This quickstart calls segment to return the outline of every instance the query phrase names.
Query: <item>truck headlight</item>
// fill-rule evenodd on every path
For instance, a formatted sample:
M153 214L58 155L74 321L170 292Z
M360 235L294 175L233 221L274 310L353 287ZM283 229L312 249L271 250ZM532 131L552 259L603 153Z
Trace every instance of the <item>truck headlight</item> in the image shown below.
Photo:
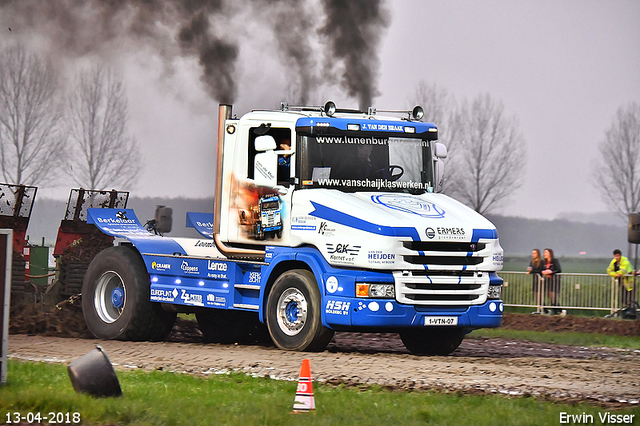
M501 295L502 285L491 285L489 286L488 295L488 299L500 299Z
M394 284L388 284L356 283L356 297L369 298L395 298L395 289Z

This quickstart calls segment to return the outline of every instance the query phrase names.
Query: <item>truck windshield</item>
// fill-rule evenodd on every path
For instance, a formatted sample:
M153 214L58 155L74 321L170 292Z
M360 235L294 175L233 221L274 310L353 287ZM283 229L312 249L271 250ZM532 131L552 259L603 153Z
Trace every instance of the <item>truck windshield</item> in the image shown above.
M385 136L381 137L349 133L349 135L323 136L299 136L300 140L301 182L303 187L325 187L338 188L345 191L385 191L422 193L433 191L433 162L431 152L431 142L415 138Z

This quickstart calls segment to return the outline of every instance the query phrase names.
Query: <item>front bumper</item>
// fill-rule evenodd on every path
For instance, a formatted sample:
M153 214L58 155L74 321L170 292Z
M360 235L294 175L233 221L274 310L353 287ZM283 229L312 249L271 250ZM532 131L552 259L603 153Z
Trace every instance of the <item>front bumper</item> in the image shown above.
M323 311L323 324L329 327L337 329L341 326L360 327L366 330L414 327L425 327L427 323L440 324L444 325L454 323L456 327L469 328L488 328L500 326L502 318L503 304L502 300L487 300L484 304L465 307L449 306L445 307L427 306L417 306L401 304L392 299L372 299L327 297L324 302ZM433 321L428 321L430 317Z

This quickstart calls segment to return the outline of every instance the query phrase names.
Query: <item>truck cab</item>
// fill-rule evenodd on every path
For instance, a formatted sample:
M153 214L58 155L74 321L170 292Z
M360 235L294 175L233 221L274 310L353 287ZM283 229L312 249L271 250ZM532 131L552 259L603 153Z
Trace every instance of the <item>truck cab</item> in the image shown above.
M367 112L337 109L331 101L321 107L290 107L284 103L279 111L252 111L239 118L232 117L232 106L222 104L219 109L216 181L212 229L201 233L207 241L139 235L138 231L102 226L103 232L126 239L128 248L139 254L145 266L150 290L149 303L160 302L165 312L172 304L196 311L202 329L207 330L226 324L238 312L253 312L279 348L291 350L323 350L335 331L397 331L408 349L415 353L448 354L457 348L466 333L477 328L499 326L502 318L501 285L497 272L502 268L502 252L495 227L485 218L459 202L441 193L447 147L437 142L438 130L434 124L421 121L421 109L384 115L370 108ZM99 311L106 303L97 295L87 311ZM105 211L95 212L94 223L108 224ZM88 294L95 294L95 277L85 280ZM112 286L126 287L125 280L100 289L106 297Z

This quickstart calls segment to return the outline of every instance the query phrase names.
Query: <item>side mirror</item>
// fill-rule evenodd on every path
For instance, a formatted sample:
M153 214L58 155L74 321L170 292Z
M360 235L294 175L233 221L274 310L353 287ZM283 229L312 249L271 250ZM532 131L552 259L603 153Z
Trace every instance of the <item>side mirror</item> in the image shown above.
M275 139L269 135L264 135L256 138L255 141L255 148L258 153L254 156L254 180L257 185L271 187L275 186L277 182L277 178L278 156L274 150L276 149L277 145Z
M438 158L434 158L434 192L439 193L443 191L444 183L444 161Z
M275 139L269 135L264 135L262 136L258 136L255 140L254 144L256 152L264 152L268 151L275 150L277 146Z
M438 158L446 158L448 154L446 145L443 144L439 142L436 142L434 146L434 156Z

